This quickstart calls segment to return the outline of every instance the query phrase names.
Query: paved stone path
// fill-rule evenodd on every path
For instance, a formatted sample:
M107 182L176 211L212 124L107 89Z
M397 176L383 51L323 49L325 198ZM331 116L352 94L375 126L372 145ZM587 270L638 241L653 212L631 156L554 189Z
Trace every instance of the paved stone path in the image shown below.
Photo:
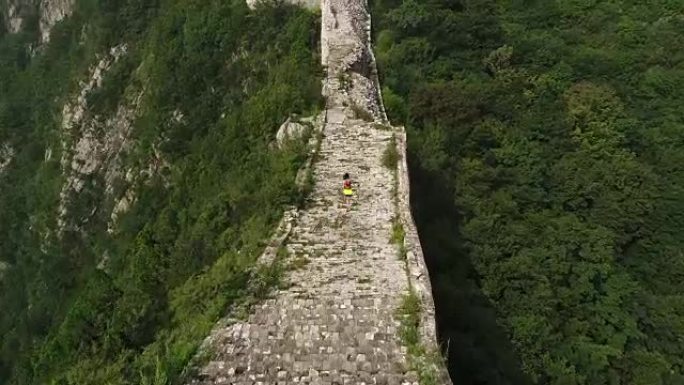
M407 372L405 352L401 347L395 314L402 296L408 289L407 277L395 245L390 243L393 206L391 194L392 174L380 164L382 153L390 136L390 132L373 130L369 125L351 121L349 125L327 124L320 154L322 158L314 167L316 184L309 207L302 211L287 243L288 260L298 267L286 273L285 282L290 286L254 308L247 322L232 325L214 337L220 350L202 371L204 379L193 382L200 384L283 383L360 384L397 384L416 381L415 374ZM360 184L358 200L348 207L340 201L341 174L348 170Z
M395 183L393 172L382 165L383 154L391 140L392 132L377 124L358 119L357 115L369 115L377 121L384 121L378 101L376 87L370 75L368 39L369 17L363 0L327 0L322 3L323 27L322 36L323 52L322 59L329 71L324 90L328 105L320 152L313 166L315 186L306 206L301 210L286 244L289 255L285 260L293 268L285 273L285 288L252 308L247 320L215 331L212 336L214 352L210 361L190 384L379 384L418 384L417 374L408 370L406 349L402 347L396 313L403 296L409 289L405 262L400 259L397 246L390 242L393 217L397 214L393 191ZM342 175L347 171L358 184L356 197L351 204L344 204L341 197Z

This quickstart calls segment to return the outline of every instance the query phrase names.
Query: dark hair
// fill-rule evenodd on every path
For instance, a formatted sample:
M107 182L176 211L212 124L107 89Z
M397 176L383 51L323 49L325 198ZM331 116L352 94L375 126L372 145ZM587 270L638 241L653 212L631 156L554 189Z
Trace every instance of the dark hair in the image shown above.
M349 179L350 177L349 173L344 173L343 178L344 179Z

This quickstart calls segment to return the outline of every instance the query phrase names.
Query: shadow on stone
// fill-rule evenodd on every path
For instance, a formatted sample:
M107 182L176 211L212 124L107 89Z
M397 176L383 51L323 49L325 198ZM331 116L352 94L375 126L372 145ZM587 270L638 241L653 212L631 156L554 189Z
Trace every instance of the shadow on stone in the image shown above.
M461 219L452 198L453 192L446 182L439 176L417 167L409 153L409 165L411 177L411 203L424 253L430 272L436 309L438 336L439 342L444 351L448 351L448 368L454 384L478 385L483 384L501 384L522 385L533 384L532 380L522 372L520 362L506 333L497 323L494 305L484 296L480 288L476 273L459 231Z
M366 48L363 55L359 59L359 60L352 64L350 68L350 71L354 72L366 78L371 79L371 58L369 53Z

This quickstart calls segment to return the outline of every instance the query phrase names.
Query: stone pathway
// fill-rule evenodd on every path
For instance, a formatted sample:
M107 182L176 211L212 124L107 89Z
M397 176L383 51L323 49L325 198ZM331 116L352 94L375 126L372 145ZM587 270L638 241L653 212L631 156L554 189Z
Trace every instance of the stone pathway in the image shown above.
M214 337L220 350L202 371L203 378L192 382L196 384L308 383L333 384L397 384L416 381L415 374L407 372L405 350L401 346L395 314L408 285L403 261L399 260L396 245L390 243L393 212L392 190L393 176L381 163L382 154L391 135L390 131L379 131L359 121L348 120L341 124L329 123L325 129L319 161L314 166L316 184L308 207L302 211L286 245L290 255L287 259L296 268L286 273L285 282L288 287L254 308L247 322L232 325ZM351 205L343 204L340 197L341 177L346 170L359 182L358 197Z
M215 331L212 336L214 354L210 361L190 383L206 385L211 384L407 384L418 385L418 376L408 370L406 348L402 347L396 313L403 296L409 289L405 262L400 259L397 245L391 243L392 220L397 213L393 192L395 181L393 172L382 165L382 157L394 133L377 124L358 119L356 115L365 114L378 121L384 121L378 101L376 86L370 75L368 37L369 19L365 3L360 0L327 0L322 3L323 27L322 36L323 52L322 59L329 71L324 90L328 105L320 152L313 166L315 185L307 204L300 212L285 246L289 253L286 261L292 268L284 273L285 288L252 308L247 320ZM350 205L344 204L341 197L342 175L348 171L357 184L357 196Z

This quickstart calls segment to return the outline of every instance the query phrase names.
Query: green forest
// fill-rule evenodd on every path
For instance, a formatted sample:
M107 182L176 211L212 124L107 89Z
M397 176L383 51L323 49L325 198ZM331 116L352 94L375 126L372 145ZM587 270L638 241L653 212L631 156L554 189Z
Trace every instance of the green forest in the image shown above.
M251 269L286 207L301 201L303 193L295 185L295 175L307 156L304 143L293 142L281 150L270 148L278 127L291 114L312 115L321 109L320 84L322 73L318 51L319 16L293 6L264 6L251 12L242 0L78 0L72 15L53 29L49 45L35 49L39 31L37 17L27 19L21 34L0 34L0 143L14 147L15 157L0 178L0 260L6 268L0 279L0 384L168 384L181 382L182 372L213 325L233 305L254 294L246 288ZM137 201L119 221L113 234L106 229L113 203L106 198L103 176L95 174L69 202L68 226L61 236L56 231L60 190L65 178L60 163L61 111L67 99L77 94L90 69L111 47L126 43L129 52L110 67L100 88L88 95L88 119L105 119L142 90L142 96L131 134L136 146L125 157L124 166L146 164L158 151L166 166L135 187ZM170 124L174 111L182 111L183 119ZM273 271L261 274L266 283L273 281ZM54 150L51 158L45 155L47 148ZM106 268L97 268L106 256Z
M373 0L374 38L385 103L392 122L407 126L415 216L432 273L442 348L446 351L454 384L598 384L666 385L684 384L684 116L684 10L680 1L592 0Z
M407 128L413 208L432 279L440 341L454 384L684 385L684 112L684 6L677 0L371 0L375 49L389 120ZM39 17L26 17L21 33L9 34L0 17L0 146L11 146L15 156L0 176L0 385L59 384L176 384L215 322L232 306L250 300L251 270L286 207L302 202L304 192L293 183L308 149L299 141L277 150L272 145L278 126L292 114L312 116L322 109L319 46L320 15L281 3L250 11L243 0L77 0L72 14L52 30L50 43L39 47ZM80 193L69 198L66 231L57 232L61 190L64 184L62 111L109 48L126 44L127 53L107 71L101 86L87 96L87 119L102 122L140 94L138 110L130 135L135 147L124 155L123 167L144 169L151 159L161 158L163 167L142 182L117 181L114 192L134 189L137 201L119 219L114 232L107 231L113 206L103 175L91 174ZM263 271L257 278L266 286L277 280L277 271Z

